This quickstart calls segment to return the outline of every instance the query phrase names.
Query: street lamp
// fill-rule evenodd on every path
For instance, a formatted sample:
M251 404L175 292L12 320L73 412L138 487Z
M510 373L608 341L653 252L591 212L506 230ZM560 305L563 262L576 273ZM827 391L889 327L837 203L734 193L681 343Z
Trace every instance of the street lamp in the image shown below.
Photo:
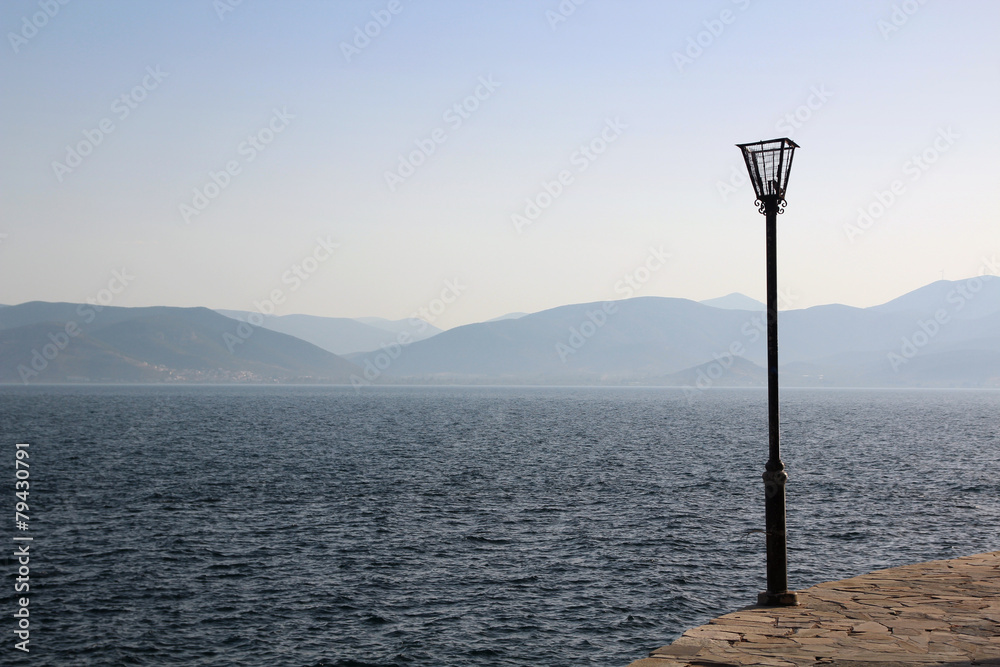
M783 606L798 604L796 592L788 591L785 501L785 486L787 479L779 448L777 302L776 257L776 219L778 213L782 213L785 205L785 194L794 151L799 146L787 137L753 143L736 145L741 149L756 196L755 204L766 219L767 327L768 398L769 418L769 457L764 471L767 572L767 590L758 595L758 605Z

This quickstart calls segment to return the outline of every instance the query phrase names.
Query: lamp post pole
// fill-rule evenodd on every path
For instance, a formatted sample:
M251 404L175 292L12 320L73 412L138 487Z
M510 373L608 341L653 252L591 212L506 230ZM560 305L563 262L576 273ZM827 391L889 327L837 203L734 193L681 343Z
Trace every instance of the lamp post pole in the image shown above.
M783 138L738 145L743 154L751 181L754 186L759 212L764 214L766 219L767 329L767 351L769 455L763 475L765 490L765 524L767 579L767 589L758 595L758 605L783 606L799 604L796 593L788 590L785 491L787 476L780 455L779 428L778 323L776 241L776 221L785 204L784 197L796 144L788 138Z
M766 221L767 324L768 408L769 457L764 471L767 580L767 590L758 595L758 605L797 605L797 594L788 591L787 578L787 558L785 490L787 475L780 457L779 426L778 325L776 239L776 221L779 208L779 195L767 195L762 198Z

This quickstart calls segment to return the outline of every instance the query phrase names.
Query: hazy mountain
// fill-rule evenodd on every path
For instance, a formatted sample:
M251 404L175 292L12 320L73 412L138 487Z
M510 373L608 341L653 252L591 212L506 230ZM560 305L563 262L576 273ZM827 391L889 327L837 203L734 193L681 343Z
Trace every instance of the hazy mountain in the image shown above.
M721 308L683 299L644 297L614 302L564 306L509 320L461 326L391 354L387 350L349 357L368 370L368 379L379 381L574 383L687 384L701 370L712 369L712 385L764 384L766 355L764 312ZM832 305L782 312L779 317L782 382L787 385L838 386L1000 386L1000 278L985 277L968 281L941 281L874 308Z
M434 326L428 322L418 318L410 318L398 320L389 320L384 318L372 317L355 318L360 322L396 334L404 332L408 333L416 340L421 340L429 338L442 332L442 329Z
M502 381L611 382L641 380L645 378L668 375L713 359L713 354L725 352L736 342L764 353L762 338L758 335L751 339L740 330L748 325L748 313L714 308L683 299L641 297L622 301L569 305L531 314L518 319L474 324L454 328L403 349L380 374L390 377L420 377L432 380L464 380L485 375ZM384 352L348 356L357 363L379 367L379 358Z
M399 320L395 321L378 318L341 318L306 315L262 316L258 313L246 311L216 310L220 314L245 322L250 316L255 323L262 317L261 327L300 338L334 354L341 355L374 350L397 341L401 332L407 332L412 340L423 340L439 333L440 329L421 320Z
M943 309L948 315L963 319L975 319L1000 312L1000 278L993 276L983 276L957 281L940 280L906 294L869 310L880 312L912 313L927 316Z
M193 381L410 382L570 384L646 384L697 387L763 385L766 381L765 317L763 311L719 307L684 299L643 297L619 301L569 305L527 315L458 327L404 346L395 344L405 323L366 318L366 322L286 315L269 321L290 331L303 332L329 345L344 344L352 330L363 341L377 335L376 349L349 355L353 364L305 340L268 328L254 328L204 308L124 308L36 302L0 308L0 382L54 382L84 379L104 381ZM781 376L783 386L829 386L1000 387L1000 278L985 277L959 281L939 281L872 308L829 305L779 313ZM373 327L372 321L395 326L395 331Z
M4 382L57 382L79 380L114 382L204 381L299 382L348 382L351 373L359 370L347 361L309 343L284 334L264 329L240 329L235 321L206 308L181 308L159 307L141 308L99 307L83 304L33 302L0 309L0 380Z
M519 312L513 312L509 313L487 320L487 322L493 322L506 320L513 319L519 319L527 315L529 313Z
M700 301L701 304L717 308L737 310L760 311L766 310L766 304L739 293L732 293L722 297Z
M767 372L766 368L753 363L742 357L722 357L661 378L650 378L650 384L688 387L699 390L705 390L714 387L742 387L765 386L767 381Z

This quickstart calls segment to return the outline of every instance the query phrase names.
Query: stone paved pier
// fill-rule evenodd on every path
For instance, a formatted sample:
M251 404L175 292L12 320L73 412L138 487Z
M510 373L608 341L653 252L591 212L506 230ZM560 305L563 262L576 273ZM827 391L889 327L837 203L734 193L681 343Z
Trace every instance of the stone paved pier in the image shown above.
M835 665L843 667L884 667L910 665L1000 665L1000 551L949 560L934 561L873 572L841 581L823 583L799 592L799 607L751 607L716 618L705 625L687 631L672 644L652 651L649 657L634 662L628 667L660 667L746 665L793 667L804 665Z

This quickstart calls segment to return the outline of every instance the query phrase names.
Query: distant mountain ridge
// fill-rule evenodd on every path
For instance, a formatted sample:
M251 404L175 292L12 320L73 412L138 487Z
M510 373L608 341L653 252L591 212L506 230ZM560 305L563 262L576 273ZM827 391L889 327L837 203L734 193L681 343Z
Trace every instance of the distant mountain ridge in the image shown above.
M376 350L381 346L395 342L401 332L409 334L409 340L423 340L441 332L439 328L420 319L390 320L379 318L341 318L294 314L281 316L271 315L267 316L251 311L217 310L217 312L231 318L297 337L335 354L339 355Z
M766 361L764 312L716 307L683 299L640 297L621 301L561 306L513 320L465 325L412 345L390 360L384 351L348 356L383 382L487 382L547 384L651 384L682 385L688 371L705 364L712 369L711 386L764 382L764 375L732 361L738 357L763 369ZM1000 278L985 276L962 281L940 281L876 307L857 308L835 304L779 313L782 384L812 386L1000 386Z
M739 293L732 293L726 296L700 301L699 303L717 308L737 310L759 311L766 310L766 304Z
M384 383L665 385L703 389L726 386L763 386L766 380L765 319L762 304L736 294L703 303L678 298L648 297L562 306L531 314L456 327L410 343L398 344L407 322L388 323L397 330L377 329L378 318L364 321L296 315L271 320L290 332L298 327L316 340L327 334L340 345L351 328L365 341L374 329L378 347L341 357L299 337L232 319L205 308L127 308L35 302L0 308L0 382L321 382L363 385ZM875 307L857 308L835 304L779 313L782 386L962 387L1000 387L1000 278L984 276L961 281L938 281Z
M461 381L485 376L503 381L574 383L619 382L671 374L711 359L714 351L727 348L731 339L741 337L740 328L746 319L743 313L704 306L688 300L657 297L639 297L627 300L563 306L524 316L518 319L472 324L452 329L430 339L408 346L385 371L386 376ZM347 356L357 364L376 363L380 352Z
M145 308L102 307L86 304L31 302L0 309L0 382L56 382L79 381L110 382L318 382L346 383L358 369L343 359L302 340L266 329L240 329L235 321L206 308L149 307Z
M489 322L493 322L506 320L513 319L518 319L527 315L529 313L521 312L511 312L485 321Z

